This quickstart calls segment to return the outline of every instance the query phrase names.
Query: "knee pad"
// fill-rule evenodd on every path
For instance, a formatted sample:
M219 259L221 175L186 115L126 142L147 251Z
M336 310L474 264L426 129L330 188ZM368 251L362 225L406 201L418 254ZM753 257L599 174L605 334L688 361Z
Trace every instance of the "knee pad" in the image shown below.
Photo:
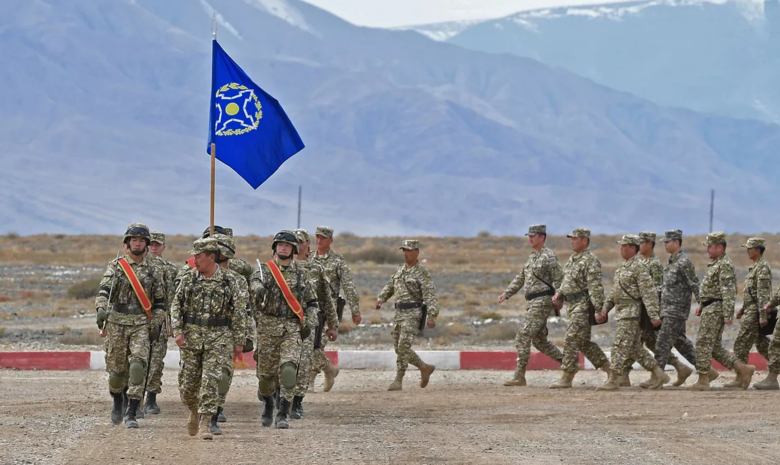
M270 378L264 376L260 376L259 379L258 389L259 393L263 396L268 396L272 395L275 390L276 386L274 380Z
M231 376L230 372L227 368L223 368L218 385L218 395L225 395L228 391L230 387L231 381Z
M133 360L130 362L129 375L129 380L131 385L139 385L143 384L146 375L146 371L145 362L140 360Z
M294 388L297 382L297 369L296 365L292 362L285 362L281 367L279 376L281 385L288 389Z
M115 391L119 391L124 390L126 377L126 373L110 372L109 375L109 385L111 390Z

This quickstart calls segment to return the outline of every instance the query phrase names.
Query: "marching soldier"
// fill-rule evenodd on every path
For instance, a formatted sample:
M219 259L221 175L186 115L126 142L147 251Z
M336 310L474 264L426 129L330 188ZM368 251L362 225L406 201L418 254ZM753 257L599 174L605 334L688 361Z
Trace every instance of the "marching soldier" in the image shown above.
M762 306L765 312L772 315L775 325L772 338L768 350L768 373L764 380L754 384L754 388L760 390L776 390L780 389L780 383L778 383L778 374L780 374L780 325L777 325L777 311L776 307L780 304L780 289L777 289L769 302Z
M400 249L403 250L405 263L398 268L377 297L376 310L392 296L396 296L393 335L395 351L397 355L397 372L396 377L389 387L388 391L398 391L402 389L402 381L409 364L418 367L421 375L420 387L424 388L428 385L430 377L435 369L435 365L429 365L422 361L412 348L414 337L422 328L427 314L427 328L434 328L438 312L438 304L433 283L428 271L418 260L420 243L416 240L404 240Z
M251 298L255 306L254 313L257 325L256 349L257 363L258 393L265 405L261 418L262 427L270 427L274 420L274 393L279 386L279 402L275 420L277 429L289 429L288 417L298 376L306 374L299 372L303 343L310 335L312 329L307 323L309 315L318 311L318 302L307 271L301 263L293 260L298 248L298 240L291 231L281 231L274 236L272 247L275 256L273 260L265 263L253 275L251 282Z
M668 376L659 368L652 355L642 346L640 320L643 305L654 327L660 326L661 322L657 288L649 270L638 256L640 240L639 235L627 234L617 243L621 245L621 255L625 261L615 272L613 288L600 314L596 316L598 323L605 323L609 311L616 309L617 328L612 347L612 369L606 383L596 388L600 390L619 390L618 379L626 370L630 363L636 360L648 371L653 373L654 377L648 384L649 389L659 389L670 380Z
M231 362L231 354L241 354L245 337L245 304L239 279L218 264L221 255L218 241L214 238L196 240L190 253L195 257L195 267L183 276L176 291L171 309L173 332L176 344L180 347L181 367L179 374L179 386L181 402L189 409L187 427L188 435L193 436L199 433L200 439L212 440L211 427L216 424L220 390L224 390L229 383L226 368Z
M150 352L150 341L156 341L159 335L159 327L149 322L165 319L165 298L164 279L161 271L146 255L151 238L148 227L140 223L133 223L127 229L123 238L123 244L128 253L122 257L110 262L101 280L95 303L97 314L97 326L105 336L106 368L109 374L109 387L113 402L111 417L113 424L119 424L124 418L126 428L138 428L136 417L143 394Z
M696 343L697 368L699 375L697 383L688 387L689 390L705 391L710 389L710 380L709 375L713 358L729 369L735 369L742 389L747 389L755 371L755 366L747 365L722 347L722 336L724 325L731 325L733 316L737 291L737 284L733 264L726 254L726 236L724 232L714 232L707 235L705 243L710 260L708 267L700 286L700 305L696 311L696 315L701 317Z
M589 249L590 239L590 230L583 228L575 228L569 236L574 253L569 259L564 268L564 277L560 288L553 297L553 304L559 306L566 302L569 318L569 322L565 335L562 362L562 375L560 380L549 387L554 389L571 388L573 379L578 369L578 353L582 352L596 368L600 368L609 374L611 367L610 363L603 351L597 344L591 341L591 317L603 307L604 299L601 264Z
M337 253L331 249L334 233L333 229L325 226L318 226L316 230L315 238L317 251L311 258L324 267L329 282L330 282L332 299L336 302L337 312L339 319L345 305L349 303L353 322L357 326L362 321L359 309L359 298L353 281L351 272L343 256ZM323 338L319 348L315 349L313 373L310 381L311 385L320 371L324 372L325 380L323 389L324 393L330 391L340 370L331 364L324 353L327 340ZM345 297L338 295L341 289Z
M504 293L498 297L499 305L524 288L527 305L527 311L523 325L518 331L516 337L517 365L513 379L505 382L504 386L526 386L525 373L532 345L552 359L560 363L562 359L562 352L548 340L547 319L554 310L552 299L556 288L560 287L563 276L562 268L553 251L545 246L546 236L546 225L534 225L529 227L527 235L531 246L534 250L525 263L523 269L510 284Z

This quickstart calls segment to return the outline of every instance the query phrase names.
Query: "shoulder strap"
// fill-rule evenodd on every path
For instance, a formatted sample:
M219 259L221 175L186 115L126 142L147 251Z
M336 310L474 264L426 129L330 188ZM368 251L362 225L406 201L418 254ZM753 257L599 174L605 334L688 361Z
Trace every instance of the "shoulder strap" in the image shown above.
M304 320L304 315L302 307L295 295L294 296L281 271L274 261L268 261L266 264L269 268L276 283L279 287L287 303L302 323ZM298 280L300 286L300 276Z
M616 277L615 281L616 281L618 285L628 296L634 300L640 300L640 301L642 300L638 298L633 296L632 294L628 292L617 277ZM643 266L645 265L639 264Z
M532 269L532 276L547 286L550 290L554 292L555 290L553 286L549 283L543 279L538 276ZM535 263L538 258L538 256L534 261L534 265Z
M152 304L148 296L135 272L125 258L119 258L118 263L127 277L142 307L145 311L150 320L152 317L151 312Z

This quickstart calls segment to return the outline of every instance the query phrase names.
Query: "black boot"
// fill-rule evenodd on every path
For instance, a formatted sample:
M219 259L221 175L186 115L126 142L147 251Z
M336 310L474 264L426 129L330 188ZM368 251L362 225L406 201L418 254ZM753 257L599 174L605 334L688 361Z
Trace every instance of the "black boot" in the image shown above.
M273 423L274 404L274 400L273 396L263 396L264 404L264 408L263 412L261 416L261 422L262 426L266 427L270 427Z
M127 411L129 407L129 400L127 395L128 389L128 387L125 387L122 393L122 408L123 418L127 413Z
M290 416L291 419L301 419L303 416L302 402L303 398L302 396L294 396L291 409Z
M221 435L222 433L218 423L218 414L216 414L211 416L210 431L212 435Z
M145 404L143 409L145 414L149 414L154 415L160 414L160 409L156 402L156 397L157 393L153 392L147 392Z
M113 424L117 425L121 423L123 419L123 394L110 392L113 399L113 403L111 413L111 419Z
M281 398L279 408L276 415L276 429L287 429L290 427L288 421L288 417L290 406L290 402L285 398Z
M223 408L222 407L218 407L218 411L217 415L218 417L218 422L219 422L223 423L227 421L226 418L226 417L223 412Z
M136 419L136 414L140 405L140 399L130 399L128 409L124 419L126 428L137 428L139 427L138 423Z

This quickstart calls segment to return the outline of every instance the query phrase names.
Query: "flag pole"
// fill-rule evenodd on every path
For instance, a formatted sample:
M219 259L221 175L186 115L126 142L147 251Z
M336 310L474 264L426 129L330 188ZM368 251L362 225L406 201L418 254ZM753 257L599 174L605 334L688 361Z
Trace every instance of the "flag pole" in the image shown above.
M210 235L212 238L214 234L215 214L215 160L216 144L212 142L211 147L211 185L210 208Z

